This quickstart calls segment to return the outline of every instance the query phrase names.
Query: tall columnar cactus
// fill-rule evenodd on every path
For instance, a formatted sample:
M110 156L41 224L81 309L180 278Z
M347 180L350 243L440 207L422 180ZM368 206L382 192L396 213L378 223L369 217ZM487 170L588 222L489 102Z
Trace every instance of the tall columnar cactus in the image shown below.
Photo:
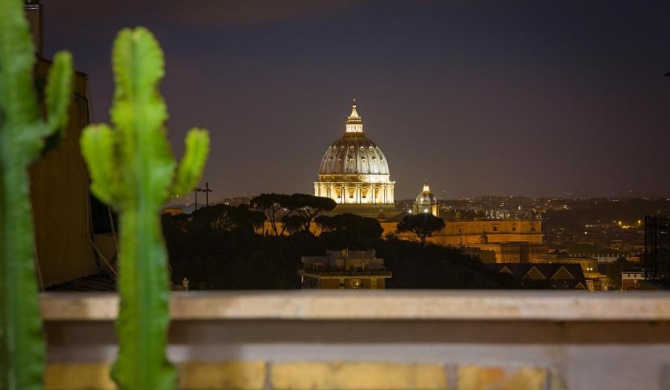
M120 246L118 287L121 298L120 311L117 323L120 350L112 375L122 389L169 389L175 386L175 373L165 356L167 326L169 322L167 256L160 226L159 214L170 195L184 195L192 190L200 178L209 149L209 138L206 130L196 129L189 131L185 143L185 155L177 168L163 126L167 116L166 107L157 87L164 74L164 60L160 46L149 31L143 28L122 30L116 38L112 57L116 88L111 116L115 129L102 125L94 125L85 129L81 141L82 151L92 178L91 190L98 198L115 208L120 215Z
M40 105L34 88L33 75L35 60L35 52L28 26L23 14L23 2L19 0L0 0L0 389L39 389L43 387L44 345L39 307L34 255L34 235L29 190L29 177L27 169L30 163L39 157L45 146L45 137L61 136L66 128L72 85L72 61L69 53L57 53L51 68L46 89L47 121L41 120Z

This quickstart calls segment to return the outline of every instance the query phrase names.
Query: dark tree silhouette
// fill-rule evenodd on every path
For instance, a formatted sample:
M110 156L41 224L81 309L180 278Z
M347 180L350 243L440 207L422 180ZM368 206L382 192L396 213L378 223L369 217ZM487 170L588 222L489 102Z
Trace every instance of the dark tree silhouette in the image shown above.
M376 218L363 217L348 213L332 216L321 215L314 220L322 230L320 237L325 241L327 247L331 249L339 249L347 247L354 249L367 249L374 240L380 239L383 229Z
M634 267L635 263L628 260L622 256L616 260L608 265L607 270L607 276L609 280L611 288L618 290L621 289L622 283L622 273Z
M304 194L293 194L288 201L289 209L302 217L304 222L304 230L309 231L313 220L324 212L333 210L337 204L332 198L320 197Z
M253 232L263 225L266 218L263 212L250 209L248 205L240 205L236 207L222 204L213 206L203 207L194 211L191 215L193 223L201 227L207 227L211 229L225 230L230 231L236 230L248 232Z
M291 196L284 194L278 194L273 193L269 194L262 194L251 199L250 206L265 213L266 218L270 221L271 226L276 236L282 235L284 232L284 225L280 233L277 227L277 221L280 221L283 217L287 216L290 211Z
M425 246L425 240L435 232L444 228L445 224L443 219L436 217L429 213L415 214L407 214L397 225L397 232L403 232L408 231L416 234L420 240L422 246Z
M263 213L244 206L236 207L222 205L199 209L191 215L162 215L163 230L168 248L172 283L179 284L185 278L191 280L191 289L300 289L300 278L297 273L302 256L322 256L327 249L334 250L349 247L353 249L376 249L376 257L384 259L386 268L393 272L393 278L389 279L387 288L519 288L519 281L504 274L495 273L476 258L472 258L456 248L448 248L390 237L386 239L379 238L383 230L376 219L353 215L321 216L314 219L325 231L318 237L304 231L304 223L298 213L288 215L287 230L296 229L292 235L269 235L255 234L252 229L266 218Z
M296 214L297 215L288 215L282 218L281 222L282 222L284 230L289 233L290 236L304 229L305 225L305 218L301 216Z

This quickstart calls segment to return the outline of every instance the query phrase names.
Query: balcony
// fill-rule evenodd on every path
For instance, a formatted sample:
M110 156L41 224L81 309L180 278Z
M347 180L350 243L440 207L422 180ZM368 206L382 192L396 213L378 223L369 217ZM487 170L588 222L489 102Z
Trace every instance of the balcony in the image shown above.
M311 267L313 268L301 269L298 270L298 274L302 276L311 276L315 277L319 276L342 277L371 276L388 277L388 278L392 277L392 272L384 269L372 269L350 268L349 270L326 267Z

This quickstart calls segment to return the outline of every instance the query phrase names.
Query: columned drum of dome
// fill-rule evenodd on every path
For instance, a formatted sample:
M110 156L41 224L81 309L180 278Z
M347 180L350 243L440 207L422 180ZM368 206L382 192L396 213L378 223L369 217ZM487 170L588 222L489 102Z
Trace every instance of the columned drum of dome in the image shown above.
M390 181L390 173L387 160L379 147L365 135L361 118L358 114L355 100L354 100L351 114L346 123L345 134L337 140L326 150L320 165L318 181L314 183L314 190L315 196L328 197L341 205L390 206L394 205L394 188L395 182Z

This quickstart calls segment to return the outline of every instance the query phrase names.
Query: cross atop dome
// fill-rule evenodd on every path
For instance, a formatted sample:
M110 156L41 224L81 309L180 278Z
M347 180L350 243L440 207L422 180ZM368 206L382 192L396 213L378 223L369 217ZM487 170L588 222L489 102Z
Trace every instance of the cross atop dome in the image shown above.
M346 133L362 133L363 131L362 118L358 115L357 110L356 100L353 99L352 107L352 111L346 123Z

